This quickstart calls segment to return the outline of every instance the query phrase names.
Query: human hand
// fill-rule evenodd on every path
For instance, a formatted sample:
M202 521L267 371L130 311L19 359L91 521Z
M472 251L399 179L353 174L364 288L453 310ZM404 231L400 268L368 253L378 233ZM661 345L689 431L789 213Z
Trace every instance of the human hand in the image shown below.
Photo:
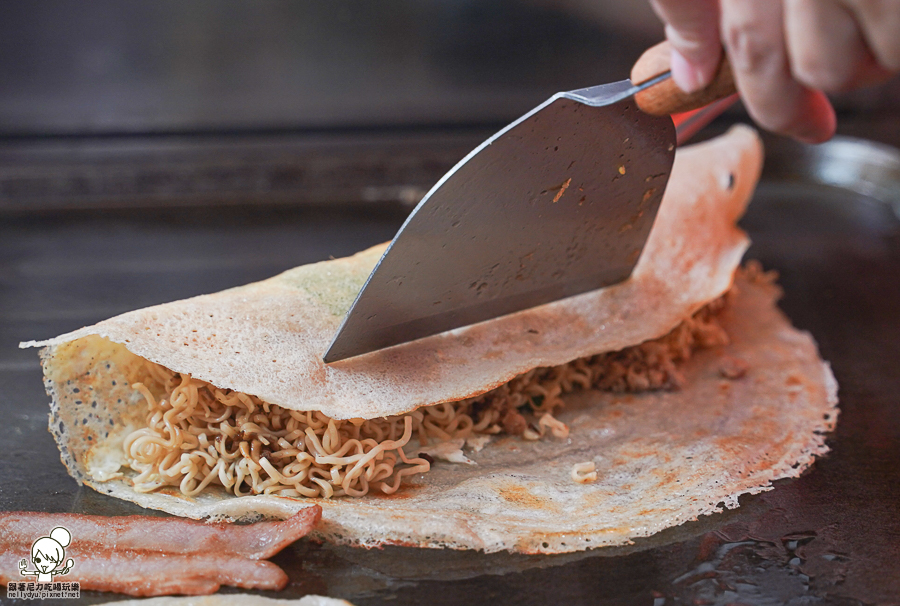
M674 82L687 93L702 89L711 81L719 62L723 46L731 64L736 84L748 111L755 121L765 129L789 135L806 142L823 142L834 134L836 126L835 112L824 92L840 92L883 81L900 71L900 0L650 0L655 11L666 24L666 35L672 46L671 69Z

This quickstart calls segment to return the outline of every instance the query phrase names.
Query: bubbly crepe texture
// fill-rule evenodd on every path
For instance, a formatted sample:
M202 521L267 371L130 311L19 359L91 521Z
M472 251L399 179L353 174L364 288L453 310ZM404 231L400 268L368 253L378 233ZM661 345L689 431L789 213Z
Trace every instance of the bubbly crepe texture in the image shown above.
M42 345L46 385L53 400L50 426L70 474L101 491L147 506L194 518L238 519L284 515L309 505L309 501L265 495L236 498L214 487L192 498L167 488L144 494L134 492L127 477L103 482L120 468L124 437L142 425L146 406L129 384L146 378L145 358L175 371L294 410L317 410L337 419L381 417L483 393L535 367L563 364L577 358L631 346L664 335L699 308L728 290L748 239L735 225L752 193L761 168L761 145L752 129L737 127L719 139L679 150L657 220L632 277L620 284L326 367L320 357L384 247L376 247L352 257L300 267L260 283L132 312L36 345ZM825 450L823 433L834 427L835 384L809 336L794 330L774 306L775 287L747 282L726 312L733 343L723 349L750 364L746 378L729 382L718 374L722 351L704 352L686 365L687 384L681 392L626 396L586 392L572 399L560 418L572 428L568 439L531 442L512 437L498 439L473 456L477 466L440 464L392 497L374 494L357 499L315 500L324 510L319 537L363 545L399 544L549 553L620 544L737 503L737 495L765 490L775 478L796 476ZM592 460L599 479L583 485L570 480L572 466Z

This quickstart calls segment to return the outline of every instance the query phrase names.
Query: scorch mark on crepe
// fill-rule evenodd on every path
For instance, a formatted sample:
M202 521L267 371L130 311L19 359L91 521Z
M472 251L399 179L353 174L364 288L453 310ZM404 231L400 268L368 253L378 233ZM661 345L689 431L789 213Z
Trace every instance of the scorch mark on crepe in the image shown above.
M616 350L661 336L729 288L747 240L734 225L751 194L761 166L761 148L754 132L738 127L717 140L680 150L657 221L634 275L622 284L328 367L318 360L347 306L381 252L377 248L346 259L302 267L262 283L127 314L50 341L44 354L46 382L54 401L51 425L71 474L108 494L185 516L230 519L285 515L309 502L269 495L234 498L215 488L189 498L167 489L137 495L126 478L96 484L88 470L115 473L122 462L122 440L141 424L145 408L126 383L144 378L142 356L172 369L295 410L320 410L335 418L374 418L485 392L534 367L551 366L594 353ZM323 501L324 520L315 534L329 540L370 546L392 544L551 553L620 544L737 503L737 495L767 490L773 479L796 476L826 449L823 434L834 426L835 384L809 336L793 329L774 307L777 288L746 279L725 314L732 343L688 362L682 392L625 396L586 392L570 399L561 418L572 430L568 439L537 442L498 437L478 455L478 466L440 465L397 495ZM723 387L717 370L723 353L748 362L748 376ZM599 479L584 486L571 481L571 466L587 461L594 462ZM79 406L97 395L100 407L89 412Z

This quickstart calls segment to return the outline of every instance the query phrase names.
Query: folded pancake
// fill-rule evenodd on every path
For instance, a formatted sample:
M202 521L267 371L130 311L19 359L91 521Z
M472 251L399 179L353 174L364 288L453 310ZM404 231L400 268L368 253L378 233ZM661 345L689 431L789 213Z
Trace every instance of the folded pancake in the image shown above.
M235 519L286 515L315 501L324 508L318 537L367 546L394 544L551 553L620 544L737 503L738 495L767 489L775 478L796 476L826 449L823 435L835 421L835 383L810 336L793 329L774 305L778 290L754 270L727 296L748 239L735 225L751 195L761 168L761 144L752 129L737 126L721 138L679 150L656 222L632 276L624 283L327 366L320 359L348 307L385 248L379 246L351 257L304 266L259 283L128 313L41 344L46 386L52 398L50 426L70 474L98 490L154 508L194 518Z

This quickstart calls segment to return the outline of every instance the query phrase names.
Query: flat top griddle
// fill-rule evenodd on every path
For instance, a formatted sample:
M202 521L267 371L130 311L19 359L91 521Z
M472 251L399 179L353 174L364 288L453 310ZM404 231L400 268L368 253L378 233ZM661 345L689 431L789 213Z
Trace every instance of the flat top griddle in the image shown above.
M769 137L765 175L743 224L755 242L747 255L780 272L785 295L781 305L797 327L812 332L840 384L841 415L827 455L799 480L778 482L773 491L741 499L741 508L674 528L629 547L555 556L528 556L389 548L370 551L301 541L272 559L289 573L291 584L277 597L299 597L313 592L342 598L361 604L708 604L843 604L900 602L900 250L900 153L864 141L840 140L814 149ZM32 510L117 515L149 512L76 485L66 472L46 426L48 408L36 352L15 349L20 340L50 337L123 311L261 279L295 265L348 254L391 237L406 215L402 208L371 205L365 209L236 206L210 212L203 209L7 215L0 220L0 416L3 420L3 453L0 457L0 510ZM83 591L81 604L101 603L124 597Z

